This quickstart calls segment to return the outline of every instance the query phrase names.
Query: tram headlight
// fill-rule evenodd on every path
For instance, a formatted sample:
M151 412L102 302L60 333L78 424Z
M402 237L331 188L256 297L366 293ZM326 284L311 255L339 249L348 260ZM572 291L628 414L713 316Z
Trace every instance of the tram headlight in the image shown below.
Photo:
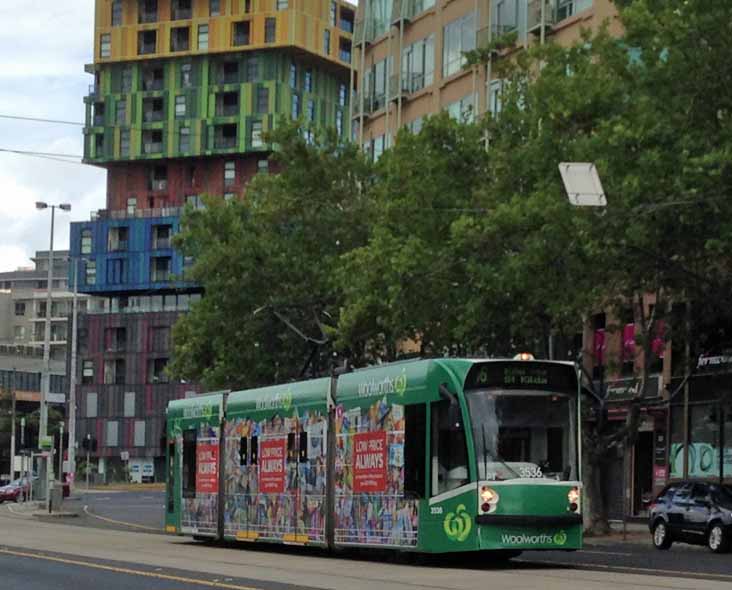
M572 512L579 512L580 500L581 496L580 491L578 487L574 487L569 490L567 495L569 504L568 510Z
M480 509L481 513L489 513L494 512L499 501L499 496L496 491L488 486L482 486L479 493L480 499Z

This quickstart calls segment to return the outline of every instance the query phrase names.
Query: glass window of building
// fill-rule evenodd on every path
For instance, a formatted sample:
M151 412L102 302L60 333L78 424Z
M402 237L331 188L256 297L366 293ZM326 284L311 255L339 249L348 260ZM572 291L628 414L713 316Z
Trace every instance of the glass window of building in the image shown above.
M292 119L297 119L300 114L300 96L294 92L291 99L291 115Z
M220 7L220 0L209 0L209 15L212 16L220 16L221 12Z
M124 417L135 417L135 392L125 392L124 397Z
M224 186L233 186L236 182L236 163L233 161L227 161L224 165Z
M266 17L265 20L265 43L276 43L276 18L272 17Z
M121 26L123 14L122 13L122 0L112 0L111 13L111 22L112 26Z
M180 118L185 117L187 104L186 103L186 95L179 95L175 97L175 116Z
M391 20L393 0L373 0L365 4L368 13L366 19L372 23L374 36L378 37L386 33L388 29Z
M181 65L181 88L188 88L192 87L192 64L186 63Z
M260 114L264 114L268 113L269 109L269 91L268 87L264 86L257 86L256 97L256 112Z
M107 58L111 56L111 34L102 34L100 37L100 58Z
M206 25L198 25L198 50L208 50L209 32L209 27L206 23Z
M289 76L289 84L291 88L296 89L297 87L297 66L293 61L290 65Z
M250 143L253 148L260 148L264 146L264 143L262 137L263 130L263 126L262 121L252 121L251 126L251 139Z
M276 0L276 9L279 10L284 10L288 9L289 5L289 4L288 0Z
M179 133L179 150L182 152L186 152L190 151L190 127L181 127Z
M86 395L86 418L93 418L97 417L98 413L98 397L97 393L93 392L88 392Z
M144 420L136 420L134 424L134 447L145 447L145 424L146 424Z
M434 80L434 34L428 37L418 41L406 47L402 56L402 90L406 92L414 92L432 84Z
M105 446L110 447L114 447L118 446L119 442L118 437L118 421L106 421Z
M557 21L561 21L592 7L593 0L558 0L556 8L556 17Z
M92 251L92 245L93 241L91 229L85 229L81 231L80 252L82 254L90 254Z
M346 106L347 94L347 87L345 83L339 83L338 104L342 107Z
M307 68L304 73L303 86L303 90L306 92L313 92L313 73L311 68Z
M501 35L518 30L519 20L519 4L520 0L492 0L491 10L492 9L491 19L492 25L492 31L494 35Z
M96 285L96 261L87 261L85 265L85 285Z
M331 27L336 25L337 17L337 3L335 0L331 0L330 5L330 23Z
M474 112L474 94L470 94L457 101L449 104L446 108L450 117L460 122L467 123L473 122L475 113Z
M464 53L475 49L475 16L472 12L449 23L444 27L443 36L443 77L448 77L460 71L466 62Z
M261 159L257 161L257 169L258 173L268 173L269 169L269 161L266 159Z
M130 92L132 88L133 71L131 66L126 66L122 68L121 83L121 92Z
M329 55L331 51L331 33L329 29L325 29L323 35L323 52L327 55Z

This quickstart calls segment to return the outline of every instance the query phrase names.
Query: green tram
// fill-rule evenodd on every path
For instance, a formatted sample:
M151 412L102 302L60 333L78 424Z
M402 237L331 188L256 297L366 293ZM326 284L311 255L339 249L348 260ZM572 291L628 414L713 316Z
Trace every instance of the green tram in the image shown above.
M243 391L210 394L171 402L167 410L168 464L166 532L202 538L333 547L375 547L429 553L493 550L506 557L527 549L576 550L582 547L580 448L580 397L576 367L570 363L523 360L480 360L436 359L387 364L326 378Z

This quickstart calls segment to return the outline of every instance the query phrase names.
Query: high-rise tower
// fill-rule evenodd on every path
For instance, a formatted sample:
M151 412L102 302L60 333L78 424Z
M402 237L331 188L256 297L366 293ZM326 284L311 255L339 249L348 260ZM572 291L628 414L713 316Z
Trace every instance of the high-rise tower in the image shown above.
M122 472L121 456L128 457L133 477L163 478L161 441L165 410L168 400L196 393L196 385L172 382L165 369L171 354L170 331L177 317L202 295L200 287L185 279L186 260L172 248L171 237L178 231L182 206L202 207L202 195L245 199L247 183L254 174L268 172L270 147L263 137L283 117L303 118L317 126L335 127L344 138L349 130L349 78L355 5L341 0L96 0L95 61L86 68L95 78L86 98L85 161L108 169L106 208L86 222L72 224L70 253L79 265L79 291L103 297L102 303L80 318L77 404L79 445L90 435L96 443L95 457L102 458L100 471Z

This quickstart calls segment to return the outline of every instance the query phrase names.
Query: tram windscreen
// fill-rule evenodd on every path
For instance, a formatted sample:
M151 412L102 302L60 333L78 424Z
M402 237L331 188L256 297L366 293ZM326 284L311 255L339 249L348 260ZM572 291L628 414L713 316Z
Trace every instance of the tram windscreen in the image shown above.
M543 391L496 389L492 388L467 391L466 395L470 412L478 474L481 480L537 479L576 480L578 475L577 458L576 397L569 395Z

